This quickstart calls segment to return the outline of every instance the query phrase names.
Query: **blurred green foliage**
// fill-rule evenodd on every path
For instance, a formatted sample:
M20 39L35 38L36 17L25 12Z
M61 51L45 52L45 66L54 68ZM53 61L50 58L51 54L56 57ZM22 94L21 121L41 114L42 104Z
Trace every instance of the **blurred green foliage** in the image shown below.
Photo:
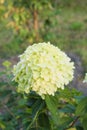
M46 28L49 29L56 24L56 20L55 15L56 16L59 12L57 8L56 7L56 3L52 0L40 0L39 2L36 0L31 1L25 0L27 1L19 0L21 1L13 0L7 0L9 1L4 0L2 4L3 5L4 15L2 17L2 21L4 21L4 19L7 19L7 27L12 27L12 28L16 34L18 34L20 38L30 43L31 44L35 41L37 41L42 40L42 36L45 31L46 33ZM54 18L55 18L55 20L53 20Z
M9 1L2 0L0 4L0 12L1 16L0 21L0 57L9 57L13 55L19 54L23 52L27 46L36 42L50 41L51 43L56 45L60 48L67 52L70 51L75 53L81 56L84 65L86 70L87 70L86 63L87 65L87 61L86 59L87 55L86 51L87 47L87 38L86 34L87 26L87 16L86 18L87 7L86 9L87 2L86 0L80 1L81 0L74 1L76 0L54 0L40 0L40 3L36 0L31 1L27 0L26 1L20 0L21 1L13 0L7 0Z

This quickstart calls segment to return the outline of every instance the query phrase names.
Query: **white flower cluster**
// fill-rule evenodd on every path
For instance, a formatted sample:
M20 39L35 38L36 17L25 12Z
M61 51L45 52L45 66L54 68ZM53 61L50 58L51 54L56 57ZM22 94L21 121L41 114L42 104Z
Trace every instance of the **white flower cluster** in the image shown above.
M29 93L31 90L36 92L38 94L43 98L48 94L49 95L54 95L58 88L64 89L64 85L66 85L73 79L74 67L74 63L70 61L70 58L63 52L58 48L54 46L48 42L49 43L42 43L34 44L31 46L29 46L23 54L19 56L20 58L20 62L18 62L18 64L14 66L13 75L14 73L14 79L18 84L18 91L21 92Z

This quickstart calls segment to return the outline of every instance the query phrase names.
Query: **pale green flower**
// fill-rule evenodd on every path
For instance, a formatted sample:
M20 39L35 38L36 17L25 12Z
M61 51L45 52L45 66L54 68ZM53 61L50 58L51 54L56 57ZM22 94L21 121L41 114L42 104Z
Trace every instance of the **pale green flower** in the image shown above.
M74 64L67 55L58 48L54 46L48 42L49 43L42 43L34 44L31 46L29 46L23 54L19 56L20 58L20 60L18 64L14 66L13 75L14 73L14 79L18 84L18 91L21 92L29 93L31 90L36 92L38 94L43 98L48 94L49 95L54 95L58 88L64 89L64 85L67 85L73 78L74 68Z
M85 77L83 82L86 83L87 83L87 74L86 72Z

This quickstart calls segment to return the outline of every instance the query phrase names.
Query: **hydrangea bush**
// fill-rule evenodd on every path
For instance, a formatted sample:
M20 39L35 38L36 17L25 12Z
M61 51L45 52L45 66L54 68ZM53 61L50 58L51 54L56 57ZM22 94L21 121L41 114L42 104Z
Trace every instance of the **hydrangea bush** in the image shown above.
M64 85L67 85L73 78L74 68L74 64L68 56L57 47L54 46L48 42L49 43L43 43L33 44L33 45L28 47L23 54L19 56L20 58L20 60L17 65L14 66L14 70L13 71L14 75L14 79L18 84L18 92L25 93L29 93L30 91L34 91L38 94L43 98L45 98L45 95L50 95L54 96L55 92L58 91L59 88L64 89Z
M9 62L5 61L3 64L6 68L6 73L1 71L0 75L1 75L5 74L6 79L4 84L0 81L1 88L0 86L1 97L0 100L2 101L0 106L4 105L3 106L5 112L0 114L0 128L3 130L17 130L21 129L26 130L72 130L70 129L77 130L87 130L87 97L84 97L84 95L76 90L76 89L65 86L73 79L74 69L74 64L67 55L58 48L54 46L49 43L39 43L28 47L26 51L20 56L20 60L17 65L14 66L13 75L14 73L14 81L8 79L12 78L11 67ZM17 88L20 93L17 93L13 88L18 84ZM7 89L8 85L10 85L10 89L9 90ZM28 98L23 98L26 96Z

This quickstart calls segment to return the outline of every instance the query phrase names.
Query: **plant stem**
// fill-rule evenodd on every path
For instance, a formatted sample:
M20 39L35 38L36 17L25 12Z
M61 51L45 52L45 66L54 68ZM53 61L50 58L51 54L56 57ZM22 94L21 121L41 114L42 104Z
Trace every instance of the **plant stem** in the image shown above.
M35 34L36 36L35 37L37 42L39 38L39 36L38 32L39 28L38 17L38 13L37 8L36 10L34 5L33 10L33 22Z
M65 130L66 130L73 127L80 117L79 115L78 118L77 116L73 122L72 122L68 128L64 129Z

